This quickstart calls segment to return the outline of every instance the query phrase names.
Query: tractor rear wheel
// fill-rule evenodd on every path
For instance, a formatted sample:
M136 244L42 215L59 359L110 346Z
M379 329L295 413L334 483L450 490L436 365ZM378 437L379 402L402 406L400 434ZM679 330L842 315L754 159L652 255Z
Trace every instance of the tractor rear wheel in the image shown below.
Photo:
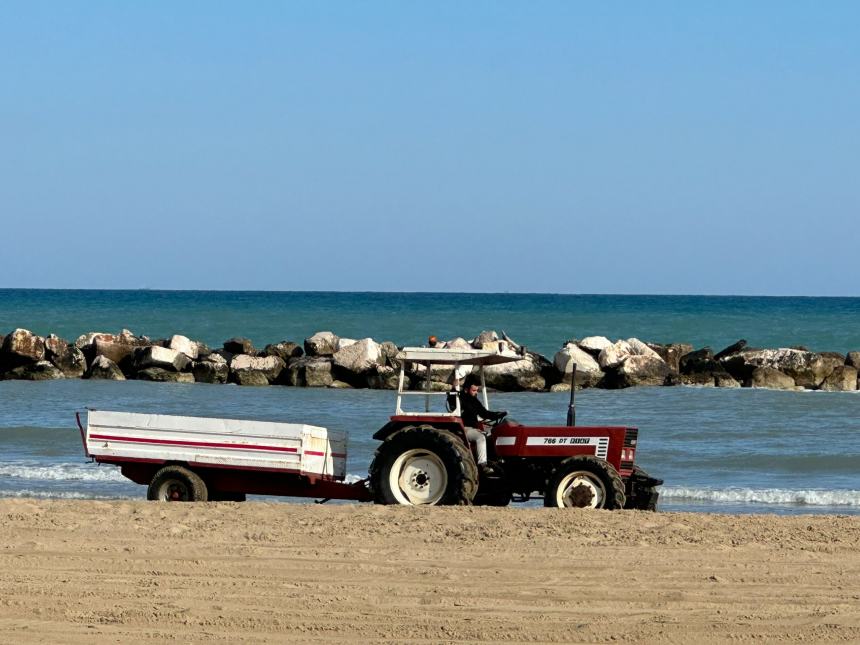
M195 473L186 467L175 465L162 467L153 477L147 491L147 499L155 501L182 502L205 502L208 498L208 492L205 482Z
M623 481L613 466L604 460L591 456L578 456L564 459L553 472L544 499L546 507L568 507L614 509L622 509L625 503L625 489Z
M478 479L477 467L467 446L451 432L429 426L405 427L388 437L377 450L369 471L370 486L376 503L410 505L470 505L477 491Z

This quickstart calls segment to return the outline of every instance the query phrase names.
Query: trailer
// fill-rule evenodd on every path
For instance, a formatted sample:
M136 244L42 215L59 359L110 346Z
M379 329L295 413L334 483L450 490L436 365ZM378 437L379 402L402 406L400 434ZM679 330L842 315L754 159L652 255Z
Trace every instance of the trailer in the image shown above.
M147 499L167 501L240 501L248 494L256 494L365 500L371 499L364 483L346 483L347 434L312 425L263 421L88 410L85 426L77 414L85 455L98 463L119 466L123 475L136 483L148 486Z

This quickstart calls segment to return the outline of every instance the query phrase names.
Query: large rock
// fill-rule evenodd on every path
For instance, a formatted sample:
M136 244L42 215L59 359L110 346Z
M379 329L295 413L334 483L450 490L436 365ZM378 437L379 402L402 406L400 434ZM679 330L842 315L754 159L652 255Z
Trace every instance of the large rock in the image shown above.
M0 352L0 367L12 368L22 365L35 363L44 359L45 355L45 339L25 329L18 328L5 337Z
M332 360L329 358L312 356L299 358L291 360L284 372L286 379L282 373L282 381L289 385L303 387L328 387L333 383L332 370Z
M289 341L281 341L281 342L267 345L264 349L264 354L270 356L277 356L286 362L293 358L297 358L303 355L303 348L296 343Z
M369 371L365 374L367 387L375 389L397 390L399 385L399 378L400 370L389 366L377 366ZM408 390L412 382L404 377L404 390Z
M851 366L860 370L860 351L850 351L846 356L845 360L845 364Z
M395 357L399 353L399 349L395 343L391 341L385 341L380 344L380 350L384 364L392 367L399 368L399 362Z
M585 387L593 387L603 378L604 374L596 360L591 355L576 344L569 342L555 355L553 361L555 367L561 377L561 382L569 383L574 364L576 365L576 384Z
M354 343L344 346L333 354L333 362L336 367L353 374L361 374L384 363L381 346L370 338L365 338Z
M205 383L227 383L229 372L229 367L225 359L219 355L215 354L210 354L205 360L193 362L192 371L195 381Z
M260 357L241 354L233 357L230 362L230 380L241 385L267 385L276 381L286 366L285 361L278 356L268 356Z
M61 379L66 378L61 370L48 361L43 360L35 363L25 364L6 372L2 376L3 379L12 380L22 380L39 381Z
M669 366L656 353L652 355L648 354L629 355L617 369L616 376L617 387L650 386L663 385L671 372Z
M595 358L597 358L602 350L614 344L607 338L602 336L589 336L575 343L582 349L587 352Z
M249 339L242 337L233 337L223 343L223 350L231 354L239 354L254 355L257 353L252 343Z
M621 365L624 360L633 353L632 349L628 342L623 339L603 348L598 356L598 363L601 369L605 370L615 368Z
M172 370L158 367L150 367L137 372L136 377L139 380L158 382L191 383L195 381L194 374L177 372Z
M831 354L820 354L808 351L788 348L779 349L745 350L725 358L721 362L727 371L740 381L749 380L757 367L767 367L781 372L793 378L796 385L815 390L836 368L844 363L844 356Z
M338 338L336 345L336 352L344 348L353 345L359 341L355 339L345 338Z
M106 380L122 381L126 380L125 376L118 366L111 360L103 356L97 356L89 367L84 378Z
M309 357L331 356L338 350L338 345L339 337L332 332L328 331L319 331L310 337L305 339L304 344L305 354Z
M173 335L167 343L167 348L178 351L184 354L190 359L195 360L200 356L200 347L198 343L182 335Z
M499 339L497 332L490 330L484 330L471 342L473 348L478 349L484 349L488 347L498 343Z
M513 362L487 366L484 369L484 375L487 386L501 391L540 391L546 389L547 385L542 362L548 362L537 354L528 351L525 357Z
M820 384L820 389L826 391L853 391L857 390L858 384L858 369L849 365L840 365Z
M719 361L727 357L738 353L747 347L747 342L745 339L741 339L717 353L714 357L715 360Z
M738 388L742 385L730 375L726 372L722 373L718 373L714 375L714 384L716 387L727 388Z
M50 361L68 378L78 378L84 375L87 369L87 362L83 352L73 345L67 345L65 349L60 353L50 355Z
M169 371L182 372L190 363L190 359L183 353L176 350L158 346L149 346L137 352L135 356L135 364L138 371L147 369L151 367L165 369Z
M681 358L693 351L692 345L684 343L675 343L663 345L664 344L649 343L648 347L654 351L658 356L664 360L672 371L676 372L680 372L680 362Z
M132 370L133 357L137 349L151 345L150 339L146 337L137 337L131 331L123 329L119 334L99 334L94 336L90 345L81 349L90 361L97 356L103 356L115 363L127 374Z
M777 369L764 365L753 368L750 380L750 386L757 388L765 388L781 390L793 390L797 388L797 384L793 378Z

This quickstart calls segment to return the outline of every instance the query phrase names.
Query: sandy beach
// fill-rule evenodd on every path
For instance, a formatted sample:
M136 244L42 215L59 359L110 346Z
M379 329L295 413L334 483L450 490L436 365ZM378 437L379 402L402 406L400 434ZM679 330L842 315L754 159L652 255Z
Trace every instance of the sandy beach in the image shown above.
M471 508L399 508L358 505L325 506L259 503L171 505L143 502L0 500L0 643L181 642L601 642L609 641L688 642L743 640L827 642L860 640L860 518L844 516L729 516L698 514Z

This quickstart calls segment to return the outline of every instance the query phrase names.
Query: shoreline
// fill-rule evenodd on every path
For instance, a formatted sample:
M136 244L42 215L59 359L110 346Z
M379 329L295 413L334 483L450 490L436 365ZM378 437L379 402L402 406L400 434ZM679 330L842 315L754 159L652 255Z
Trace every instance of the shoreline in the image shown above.
M0 508L5 520L0 527L0 640L25 644L55 640L73 644L96 642L160 642L168 638L198 642L393 642L592 642L614 639L661 643L762 639L768 640L843 641L860 639L860 518L833 516L744 516L623 511L593 512L568 509L419 508L225 503L191 504L3 499Z

